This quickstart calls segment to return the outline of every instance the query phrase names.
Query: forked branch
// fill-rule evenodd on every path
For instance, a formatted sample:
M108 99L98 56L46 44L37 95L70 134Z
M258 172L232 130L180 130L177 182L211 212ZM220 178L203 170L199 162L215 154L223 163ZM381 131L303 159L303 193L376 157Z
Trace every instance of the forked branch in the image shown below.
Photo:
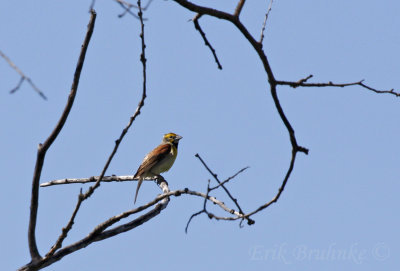
M293 81L282 81L278 80L277 83L279 85L285 85L289 86L293 88L302 87L342 87L340 88L351 86L360 86L364 88L379 94L391 94L397 96L395 97L400 97L400 93L395 91L393 90L395 89L385 90L380 90L373 88L369 86L364 83L364 79L356 82L344 83L334 83L330 81L329 82L321 83L308 83L308 80L312 78L313 76L314 75L310 75L306 77L295 82Z
M37 247L35 233L37 217L39 190L39 183L44 161L46 153L61 131L67 119L73 104L77 91L80 77L88 46L93 32L96 18L96 14L94 10L92 10L90 19L85 39L83 43L77 65L75 71L74 77L69 96L63 112L53 131L43 144L39 144L34 172L33 176L32 185L31 200L30 215L28 233L28 237L29 249L33 263L41 258Z
M63 241L67 237L68 233L71 229L75 219L77 213L80 208L82 202L89 198L93 193L100 185L100 182L104 176L113 158L117 151L120 144L123 139L136 118L140 113L141 108L144 106L144 101L146 97L146 65L145 48L146 48L144 40L144 30L143 15L141 7L141 1L139 0L138 3L139 10L138 12L138 16L140 20L141 28L141 35L140 33L142 51L140 57L140 61L142 62L143 70L142 72L143 74L142 97L133 115L131 116L127 125L122 131L120 137L115 141L115 145L103 168L103 169L98 179L93 186L89 187L87 191L84 194L80 193L79 197L74 210L67 224L63 229L59 237L46 256L49 257L55 253L57 249L61 248Z
M34 84L32 80L21 71L11 60L11 59L0 50L0 55L9 65L12 68L20 75L20 79L17 85L12 89L10 91L11 94L15 93L18 89L19 90L22 85L23 81L27 81L29 84L33 89L35 91L45 100L47 100L47 98L43 92Z
M267 11L261 33L262 33L259 41L257 41L239 19L239 15L244 5L245 1L239 0L234 13L232 14L207 7L201 6L185 0L173 0L186 9L196 13L196 18L206 15L219 19L225 20L232 23L248 41L252 46L258 55L264 67L270 86L270 92L279 115L288 132L292 148L292 154L288 169L277 193L273 199L267 202L254 211L245 215L246 219L254 214L268 207L273 203L277 202L283 192L293 170L297 153L300 152L308 154L308 149L299 145L298 145L294 130L289 120L288 120L280 103L277 92L277 87L280 85L288 85L292 87L325 87L329 86L334 87L344 87L357 85L377 93L388 93L396 96L400 96L400 94L391 89L392 90L378 90L367 85L360 81L352 83L338 84L330 82L326 83L306 83L313 76L309 76L296 82L277 80L274 75L270 64L262 46L266 21L271 10L272 0ZM203 163L207 170L214 176L207 166ZM202 212L201 211L193 215L195 216Z

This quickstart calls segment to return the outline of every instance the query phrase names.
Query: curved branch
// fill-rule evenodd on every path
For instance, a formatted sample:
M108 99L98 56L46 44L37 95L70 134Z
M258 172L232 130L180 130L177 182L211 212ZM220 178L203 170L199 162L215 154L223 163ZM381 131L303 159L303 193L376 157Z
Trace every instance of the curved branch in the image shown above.
M302 152L308 155L308 149L298 145L295 135L295 132L285 114L279 100L277 93L277 85L278 85L267 57L262 48L262 41L257 41L240 21L237 15L239 14L241 9L240 4L245 1L240 1L238 5L239 12L236 11L234 15L229 14L221 11L197 5L185 0L173 0L185 8L201 15L208 15L220 19L227 20L236 26L236 27L249 42L257 53L263 65L270 84L270 92L279 115L289 134L290 140L292 147L292 157L290 162L288 171L286 173L279 191L273 200L273 203L277 201L285 187L294 167L295 159L298 152ZM268 202L260 207L260 211L268 206L272 203ZM250 215L246 215L246 219L250 217Z
M196 30L199 32L202 37L205 44L211 51L213 55L214 59L217 64L218 69L222 70L222 65L221 65L216 53L215 49L212 46L208 40L198 21L200 19L201 15L197 14L196 15L193 20L194 25Z
M144 30L143 15L141 7L141 3L140 0L138 2L139 10L138 15L140 19L141 27L141 35L140 33L142 51L140 57L140 61L142 62L143 70L143 78L142 97L134 113L131 117L127 125L123 130L119 138L115 141L115 145L98 179L93 186L89 187L87 191L84 194L80 193L79 197L74 210L66 226L62 230L61 234L55 243L50 250L46 255L46 258L54 254L61 247L64 240L67 236L74 223L75 218L80 208L82 202L89 198L100 185L100 182L103 178L113 158L117 151L120 144L123 139L136 118L141 112L140 111L144 105L144 101L146 97L146 60L145 53Z
M60 260L65 256L86 247L92 243L106 239L130 230L150 220L159 214L167 207L170 196L178 197L184 194L201 197L212 202L225 211L235 216L232 217L219 217L209 213L210 218L229 220L243 219L244 215L228 207L222 202L213 197L207 195L203 193L191 190L187 188L179 190L170 191L167 182L163 179L159 179L158 183L164 194L162 194L146 204L112 217L97 226L84 238L72 244L60 249L53 254L47 256L35 262L32 262L20 268L19 270L38 270L50 265ZM108 230L105 230L122 219L151 207L154 206L152 210L131 221Z
M245 215L245 217L249 217L255 214L268 207L272 204L277 202L285 188L287 182L294 167L296 157L296 153L293 149L292 154L292 156L288 171L287 172L281 186L280 187L277 194L275 196L272 200L262 205L255 210Z
M46 153L61 131L66 121L72 107L77 91L80 77L88 46L92 35L95 23L96 17L95 11L92 11L85 39L83 43L82 47L76 68L71 89L66 106L56 126L48 138L43 144L39 144L33 178L32 185L31 205L30 210L30 216L28 232L28 240L31 257L33 261L40 259L41 257L38 251L36 242L35 233L36 226L38 205L39 189L39 182Z

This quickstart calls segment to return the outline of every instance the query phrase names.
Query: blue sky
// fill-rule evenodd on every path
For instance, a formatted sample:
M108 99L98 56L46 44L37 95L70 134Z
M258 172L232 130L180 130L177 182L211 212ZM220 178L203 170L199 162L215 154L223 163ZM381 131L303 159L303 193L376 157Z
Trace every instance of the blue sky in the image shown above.
M186 235L184 229L189 216L202 208L202 200L186 196L172 199L167 209L154 219L132 231L90 246L64 258L45 270L113 270L155 270L167 266L176 270L202 270L208 267L218 270L396 270L400 267L399 206L399 99L392 95L378 95L360 87L338 88L297 88L279 87L278 92L284 111L294 127L299 144L310 149L309 156L299 154L294 171L279 202L255 216L256 225L239 228L238 223L212 221L204 216L194 218ZM183 136L177 161L171 171L164 175L172 189L188 188L204 192L210 176L194 156L197 152L223 180L245 166L251 167L229 184L230 191L240 200L243 210L249 211L272 199L280 185L289 163L291 147L288 136L269 95L266 75L257 56L245 39L228 23L204 16L200 22L222 63L223 71L218 70L210 52L189 20L194 16L172 1L155 1L145 13L148 74L148 96L141 114L123 141L106 175L128 175L134 173L145 154L159 143L163 134L172 131ZM23 1L0 2L0 47L49 97L45 102L25 83L15 95L8 94L20 77L0 58L0 111L3 188L0 193L3 222L0 230L2 266L6 270L13 270L30 261L27 236L31 183L38 143L43 142L53 128L64 107L71 84L74 70L89 19L88 8L91 1ZM296 81L313 73L312 82L350 82L365 79L367 84L378 89L399 89L400 55L398 51L400 43L399 1L288 1L276 0L268 20L264 47L277 79ZM111 0L98 0L95 7L98 16L92 40L87 55L76 100L64 129L47 154L41 181L99 175L121 131L134 111L141 95L141 76L139 22L130 16L119 19L120 7ZM102 185L82 207L65 244L69 244L87 235L97 224L114 215L132 208L136 183L112 183ZM37 237L40 253L46 254L70 216L82 185L65 185L40 189ZM259 35L268 1L248 1L240 17L252 34ZM136 204L144 204L160 192L153 183L144 182ZM231 11L234 7L233 1L220 1L216 7ZM215 196L233 206L221 191ZM215 1L198 1L206 6Z

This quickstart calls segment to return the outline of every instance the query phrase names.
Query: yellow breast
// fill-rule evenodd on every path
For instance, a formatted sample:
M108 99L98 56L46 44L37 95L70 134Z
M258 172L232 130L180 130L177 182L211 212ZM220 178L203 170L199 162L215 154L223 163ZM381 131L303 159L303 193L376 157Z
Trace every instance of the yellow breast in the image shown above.
M151 172L158 175L159 174L167 171L171 168L175 161L178 152L176 147L172 145L170 153L162 160L154 166L151 170Z

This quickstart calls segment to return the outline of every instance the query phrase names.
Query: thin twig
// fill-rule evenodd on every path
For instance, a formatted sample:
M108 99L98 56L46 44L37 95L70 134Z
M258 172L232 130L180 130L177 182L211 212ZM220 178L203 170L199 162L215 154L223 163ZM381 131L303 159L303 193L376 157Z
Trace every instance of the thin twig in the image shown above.
M116 2L124 9L124 12L118 15L119 19L120 18L124 16L128 13L137 19L141 20L140 19L136 14L131 11L132 8L139 9L139 7L133 4L123 0L113 0ZM145 6L141 8L143 10L141 11L146 11L148 7L149 7L153 0L149 0ZM143 21L146 21L147 19L142 17Z
M210 187L210 179L208 179L207 190L205 198L204 196L203 209L193 214L192 214L187 223L185 229L185 230L186 235L188 230L189 225L193 218L203 213L207 213L208 214L206 207L207 201L209 197Z
M0 49L0 56L4 58L7 63L19 74L21 78L20 78L19 82L16 87L15 87L9 92L12 94L16 92L21 86L24 81L26 80L37 93L45 100L47 100L47 98L43 92L34 84L32 80L21 71Z
M140 35L142 47L142 51L140 57L140 61L142 62L143 70L143 80L142 97L136 109L135 113L131 116L127 126L123 130L119 138L115 141L115 145L98 179L94 185L90 187L83 195L78 197L78 200L73 213L67 224L67 226L63 228L63 230L57 241L53 246L51 250L47 253L46 257L48 257L55 253L55 251L61 247L64 239L66 238L69 231L74 223L75 217L80 207L82 202L90 197L96 189L100 186L100 182L103 178L114 156L117 151L120 144L126 134L136 118L140 113L141 108L144 106L144 101L146 97L146 60L145 53L144 32L144 25L142 15L143 15L140 4L140 0L138 2L139 10L138 15L140 19L141 27L141 33Z
M221 185L224 190L230 199L234 202L238 209L241 214L245 214L244 213L238 203L237 199L233 197L227 188L222 184L217 175L217 174L212 171L200 156L198 153L194 156L198 158L203 165L207 170L213 177L217 182L220 186Z
M191 215L186 225L185 229L185 233L187 234L189 225L193 218L205 212L205 210L203 209Z
M243 168L233 175L229 177L225 180L219 184L211 188L210 187L210 191L217 189L221 186L225 185L228 182L233 179L238 175L244 171L249 168L248 166Z
M210 49L214 57L215 62L217 63L218 69L222 70L222 66L220 63L215 50L210 43L206 37L206 36L199 23L198 20L201 16L202 15L198 14L193 18L193 22L196 30L198 30L204 41L206 46Z
M21 76L19 81L17 85L12 89L11 89L9 93L12 94L18 90L19 90L19 89L24 81L25 81L25 77L23 77Z
M281 185L278 191L278 192L272 200L262 205L255 210L245 215L247 217L249 217L255 214L268 207L272 204L277 202L281 195L284 190L288 180L294 167L296 156L296 151L292 150L292 155L290 163L289 168Z
M203 205L203 209L193 214L192 214L187 223L185 228L185 232L186 234L189 226L189 225L193 218L203 213L206 213L210 219L214 218L218 220L232 220L230 219L216 216L208 211L206 207L207 201L209 198L209 193L213 190L217 189L236 177L238 175L248 168L250 167L245 167L239 171L222 182L220 182L217 186L210 188L210 180L208 180L207 191L206 196L204 199ZM247 220L249 221L249 225L254 224L254 220Z
M203 165L207 170L213 177L217 182L224 190L228 196L234 203L238 209L240 214L244 214L239 204L237 199L233 197L231 193L230 192L218 178L217 174L212 171L200 156L201 155L197 154L194 156L197 157ZM250 225L254 224L254 220L253 220L248 217L243 217L247 220L248 224L249 225ZM222 219L224 218L219 218L214 215L211 214L211 216L217 219ZM243 170L236 174L234 175L237 175L244 170L243 168ZM209 215L210 218L210 213L207 212ZM233 178L232 176L231 180Z
M136 14L131 11L131 8L134 6L125 6L125 4L117 0L115 0L124 10L125 11L117 16L120 18L121 18L127 14L128 13L134 17L134 18L139 19L139 18Z
M92 0L92 1L89 8L89 12L94 9L94 8L96 1L97 0Z
M267 21L269 16L269 14L272 9L273 0L270 0L270 1L267 11L265 15L264 21L262 26L260 38L259 43L262 44L264 37L264 33L266 26Z
M116 2L122 4L127 7L130 8L140 9L138 7L138 6L135 5L129 2L122 0L113 0ZM144 8L143 10L145 10ZM139 18L138 16L137 18Z
M77 65L75 71L74 77L67 103L63 112L56 126L50 135L43 144L39 144L35 168L33 176L30 215L28 234L28 240L31 257L33 261L40 259L40 255L37 248L35 233L37 217L39 190L39 182L46 153L61 131L67 119L73 104L77 91L80 77L88 46L93 32L96 18L96 13L92 11L85 39L83 43Z
M245 0L240 0L237 5L234 13L234 16L237 17L239 16L245 3Z

